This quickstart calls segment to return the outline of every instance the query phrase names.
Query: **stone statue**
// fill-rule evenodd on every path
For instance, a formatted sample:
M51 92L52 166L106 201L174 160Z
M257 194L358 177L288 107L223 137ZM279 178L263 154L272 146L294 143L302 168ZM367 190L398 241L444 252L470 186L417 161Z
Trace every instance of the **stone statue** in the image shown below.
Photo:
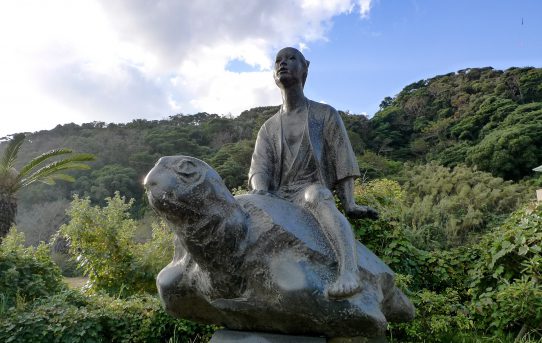
M361 279L360 291L347 298L331 299L326 292L327 285L338 278L338 261L331 242L313 214L305 208L278 197L265 194L250 194L233 197L216 171L201 160L185 156L162 157L146 177L145 184L150 205L168 221L175 235L175 252L173 261L160 272L157 279L159 294L167 312L175 316L205 323L215 323L231 329L334 337L341 336L379 336L385 333L388 321L406 321L413 318L414 309L407 298L394 284L393 272L369 250L359 242L355 242L357 276Z
M360 291L361 285L357 271L355 240L349 222L336 207L331 190L335 190L348 216L376 218L378 214L373 208L356 205L353 195L354 178L360 175L356 159L343 123L337 111L331 106L308 100L304 95L303 88L308 72L309 63L296 48L284 48L277 53L274 69L274 79L282 94L283 103L279 111L263 125L258 134L249 174L249 183L256 194L272 193L305 208L315 217L331 244L338 261L338 277L327 289L328 295L333 298L346 297Z
M383 262L362 244L354 240L352 230L348 222L335 206L332 190L336 191L347 214L351 216L375 218L379 215L369 207L356 205L353 198L353 181L359 172L344 126L337 112L329 106L310 101L303 96L303 88L309 64L300 52L290 47L278 52L274 73L275 80L283 94L283 104L279 112L265 123L259 132L249 174L249 182L253 190L251 194L232 196L217 173L203 161L187 156L162 157L144 180L150 205L168 221L175 235L175 252L173 261L160 272L157 278L157 285L162 302L167 312L175 316L201 322L222 325L229 329L238 330L327 337L375 337L384 335L388 322L408 321L414 317L414 306L394 284L394 274Z

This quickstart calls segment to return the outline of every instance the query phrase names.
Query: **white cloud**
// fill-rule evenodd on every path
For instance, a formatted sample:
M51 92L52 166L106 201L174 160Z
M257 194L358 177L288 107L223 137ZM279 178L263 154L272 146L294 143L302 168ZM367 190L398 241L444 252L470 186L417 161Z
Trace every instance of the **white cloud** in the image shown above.
M0 127L0 136L16 131L28 131L52 127L61 122L81 122L97 120L109 122L127 121L133 118L158 118L181 112L190 113L197 111L238 114L243 108L280 103L280 96L273 82L270 71L272 54L279 48L289 45L308 50L310 42L325 39L334 16L355 11L365 18L371 7L371 0L257 0L245 2L233 0L163 1L49 0L8 0L0 3L0 45L4 48L0 60L0 112L5 119ZM227 70L228 61L240 60L254 67L255 71L238 73ZM25 124L19 124L19 118L25 118Z
M371 8L372 2L372 0L358 0L358 2L359 12L362 17L367 17L369 14Z

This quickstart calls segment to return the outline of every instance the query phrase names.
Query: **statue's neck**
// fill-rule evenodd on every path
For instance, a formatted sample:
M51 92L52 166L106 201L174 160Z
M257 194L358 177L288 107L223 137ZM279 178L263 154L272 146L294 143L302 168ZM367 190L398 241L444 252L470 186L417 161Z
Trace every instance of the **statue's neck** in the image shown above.
M290 87L281 89L283 103L281 108L282 112L293 112L300 109L304 108L306 105L306 99L304 95L302 85L297 84Z
M226 204L225 202L222 206L210 209L204 216L194 215L191 221L183 222L176 222L177 226L183 227L182 239L187 249L198 263L203 264L206 258L202 257L212 248L218 246L222 246L223 253L231 256L239 253L240 245L246 238L246 214L237 203Z

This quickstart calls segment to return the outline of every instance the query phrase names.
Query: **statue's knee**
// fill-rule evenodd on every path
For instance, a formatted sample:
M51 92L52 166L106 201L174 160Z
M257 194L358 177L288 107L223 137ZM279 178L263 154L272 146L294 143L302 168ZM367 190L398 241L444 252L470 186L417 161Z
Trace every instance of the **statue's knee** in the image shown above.
M177 266L173 265L168 265L161 270L157 277L156 282L158 290L160 294L165 295L177 292L180 282L182 278L182 274Z
M322 202L327 201L333 201L333 196L330 190L324 187L320 186L313 185L308 187L305 191L304 196L304 200L308 205L315 206Z

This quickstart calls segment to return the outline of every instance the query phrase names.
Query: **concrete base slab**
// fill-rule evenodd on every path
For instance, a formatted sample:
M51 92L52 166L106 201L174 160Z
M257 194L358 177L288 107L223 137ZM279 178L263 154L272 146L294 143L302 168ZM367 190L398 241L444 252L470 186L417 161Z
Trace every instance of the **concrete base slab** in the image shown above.
M296 336L256 332L226 330L220 330L215 332L210 341L210 343L326 343L326 339L322 337Z

